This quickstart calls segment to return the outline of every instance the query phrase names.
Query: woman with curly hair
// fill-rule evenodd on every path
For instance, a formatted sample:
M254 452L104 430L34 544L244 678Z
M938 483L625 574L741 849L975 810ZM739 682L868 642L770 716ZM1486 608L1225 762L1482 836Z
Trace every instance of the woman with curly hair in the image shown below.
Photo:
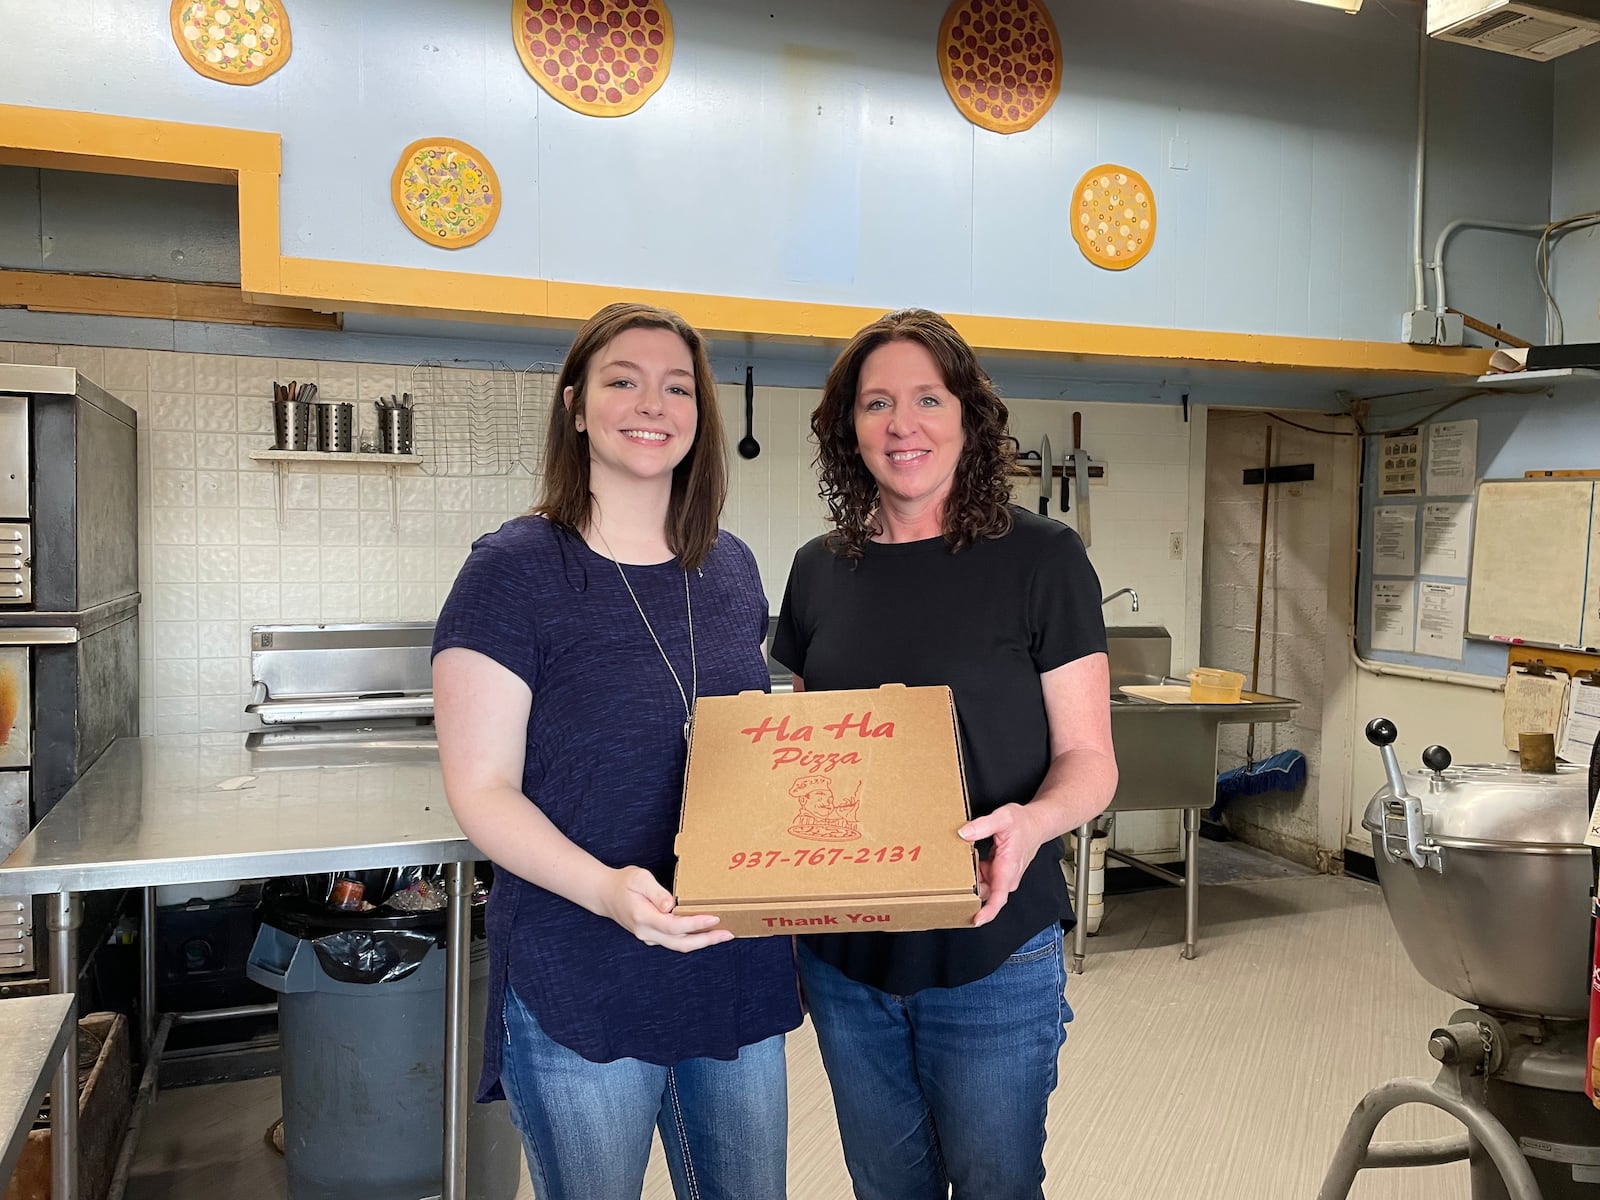
M891 314L860 330L833 366L812 421L821 485L835 528L801 548L794 559L772 651L794 673L796 690L866 689L889 683L950 686L955 696L972 813L959 835L979 846L981 908L970 929L804 936L797 951L802 983L835 1099L845 1155L858 1200L983 1200L1042 1198L1045 1117L1067 1021L1062 932L1073 920L1060 866L1060 837L1105 810L1118 780L1110 733L1109 680L1098 580L1073 529L1009 504L1007 411L966 341L942 316L916 309Z

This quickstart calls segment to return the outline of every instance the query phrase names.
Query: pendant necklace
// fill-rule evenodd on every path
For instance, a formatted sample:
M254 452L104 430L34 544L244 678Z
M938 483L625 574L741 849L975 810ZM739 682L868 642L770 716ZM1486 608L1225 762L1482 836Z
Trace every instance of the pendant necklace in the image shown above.
M626 576L621 563L614 554L597 524L594 531L617 570L661 658L671 675L683 702L685 719L682 727L684 739L688 741L690 734L693 700L698 698L698 668L695 645L692 610L688 572L686 566L683 571L692 673L690 692L685 692L680 678L667 655Z

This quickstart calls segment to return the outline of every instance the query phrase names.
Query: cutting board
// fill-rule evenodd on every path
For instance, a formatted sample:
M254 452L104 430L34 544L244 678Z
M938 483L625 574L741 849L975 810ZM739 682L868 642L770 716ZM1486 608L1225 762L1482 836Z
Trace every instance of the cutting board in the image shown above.
M1173 704L1191 704L1190 690L1187 684L1179 685L1123 685L1118 689L1125 694L1162 703ZM1252 701L1242 698L1238 703L1244 704Z
M1119 689L1122 693L1163 703L1191 703L1188 684L1181 685L1123 685Z

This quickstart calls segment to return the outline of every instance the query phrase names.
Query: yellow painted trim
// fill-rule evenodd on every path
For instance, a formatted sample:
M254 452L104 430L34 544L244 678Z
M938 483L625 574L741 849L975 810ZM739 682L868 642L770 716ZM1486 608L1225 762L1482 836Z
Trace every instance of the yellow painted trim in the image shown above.
M246 299L235 286L25 271L0 268L0 307L19 307L34 311L85 314L327 330L338 330L342 323L337 315L312 312L303 308L256 304Z
M244 298L259 304L332 312L355 311L517 325L572 326L615 299L643 300L672 308L706 332L778 341L805 340L843 341L884 311L879 308L648 290L440 270L298 258L281 255L281 138L276 134L0 104L0 163L27 157L32 165L73 164L72 169L235 182L239 189L241 279ZM1197 363L1283 370L1474 378L1487 371L1488 350L1410 346L1402 343L1351 341L953 314L951 320L984 353L1177 367Z
M231 183L244 169L281 175L281 139L279 134L100 114L0 104L0 162L74 170Z

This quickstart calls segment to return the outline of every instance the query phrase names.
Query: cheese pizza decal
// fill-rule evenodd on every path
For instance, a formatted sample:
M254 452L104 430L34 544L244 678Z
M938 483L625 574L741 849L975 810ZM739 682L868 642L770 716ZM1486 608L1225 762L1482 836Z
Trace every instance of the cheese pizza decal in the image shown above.
M1079 182L1074 194L1070 220L1072 233L1084 256L1096 266L1109 270L1125 270L1141 260L1150 252L1156 230L1156 209L1152 189L1144 177L1130 168L1114 164L1103 164L1088 171Z

